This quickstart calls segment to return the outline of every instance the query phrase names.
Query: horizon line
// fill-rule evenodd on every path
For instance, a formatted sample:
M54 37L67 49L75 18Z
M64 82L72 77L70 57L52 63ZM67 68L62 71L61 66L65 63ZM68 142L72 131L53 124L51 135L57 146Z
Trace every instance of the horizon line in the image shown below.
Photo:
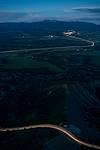
M33 21L18 21L20 22L16 21L1 21L0 24L5 23L17 23L15 24L20 23L29 23L27 24L35 23L48 21L49 23L49 21L52 22L64 22L68 23L69 22L76 23L80 22L78 23L86 23L93 24L99 26L100 24L98 23L91 22L87 21L77 21L79 20L73 21L69 21L65 20L67 21L61 20L47 19L43 20L39 20Z

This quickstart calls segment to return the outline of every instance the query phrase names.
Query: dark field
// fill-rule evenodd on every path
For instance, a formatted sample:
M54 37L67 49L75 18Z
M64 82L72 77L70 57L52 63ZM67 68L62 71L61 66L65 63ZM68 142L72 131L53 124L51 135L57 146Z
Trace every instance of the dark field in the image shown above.
M25 24L20 26L16 24L14 25L11 24L7 26L0 24L0 51L18 50L27 49L31 49L38 48L35 50L14 52L8 53L1 53L0 56L0 127L14 127L28 125L32 124L47 123L55 124L60 125L67 125L70 130L82 139L91 143L100 144L100 75L100 27L92 24L87 24L83 23L76 24L72 23L60 26L60 21L56 25L53 23L47 26L47 22L45 23L41 23L40 28L34 24L29 30L25 26ZM58 138L61 138L61 134L52 130L39 129L35 129L31 131L23 131L11 133L0 133L0 150L23 150L21 149L28 150L45 150L45 149L49 142L50 142L52 146L52 142L57 141ZM62 32L66 30L72 29L80 33L75 36L95 42L95 47L88 47L89 44L88 42L84 42L80 40L62 36ZM67 139L67 142L70 148L70 143L76 146L75 143ZM70 124L77 128L77 131L71 128L70 129ZM46 35L55 35L53 39ZM49 48L56 47L52 49L39 49L42 48ZM76 148L79 149L86 149L81 147ZM62 144L60 144L61 150L62 150ZM54 30L53 26L56 26L55 30ZM68 46L76 46L74 47L67 47ZM81 47L86 45L87 47ZM55 48L60 46L61 48ZM45 30L40 30L43 28ZM62 48L63 46L67 48Z

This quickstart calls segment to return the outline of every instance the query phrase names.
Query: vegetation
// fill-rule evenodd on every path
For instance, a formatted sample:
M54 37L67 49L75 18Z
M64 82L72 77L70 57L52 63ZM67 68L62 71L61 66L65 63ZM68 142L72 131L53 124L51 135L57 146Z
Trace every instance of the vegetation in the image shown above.
M99 142L97 136L94 140L95 134L94 130L100 131L99 123L100 121L100 108L99 104L100 100L100 70L99 72L100 64L99 58L100 56L100 36L99 34L100 26L92 24L84 23L72 23L52 22L44 21L46 22L27 24L12 24L0 24L0 40L3 42L0 42L0 50L3 51L14 49L32 48L36 48L37 46L44 47L76 45L82 45L86 44L79 40L73 40L69 37L65 38L62 36L62 32L67 30L72 29L78 32L80 37L84 39L84 37L95 42L95 47L81 48L72 47L66 49L62 48L60 49L54 48L53 51L49 50L44 51L40 50L34 51L16 52L0 54L0 127L10 127L41 123L52 123L57 124L69 122L72 123L74 122L70 119L73 117L72 111L75 113L76 119L82 133L84 139L88 139L87 134L87 130L90 129L88 134L91 141ZM51 138L58 135L50 130L33 130L31 131L20 132L12 133L0 133L0 148L6 150L11 148L16 150L18 149L25 149L31 145L31 149L42 149L43 144L47 142ZM48 39L46 35L51 35L53 34L57 36L53 39ZM81 113L77 112L80 110L79 107L81 108ZM81 114L81 118L76 118ZM67 108L67 103L70 108ZM57 39L59 35L61 38ZM94 136L89 136L92 134Z

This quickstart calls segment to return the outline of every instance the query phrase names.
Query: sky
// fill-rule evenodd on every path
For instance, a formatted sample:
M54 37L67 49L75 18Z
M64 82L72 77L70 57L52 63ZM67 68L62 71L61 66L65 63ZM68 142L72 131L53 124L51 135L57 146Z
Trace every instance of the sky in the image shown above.
M46 20L53 20L70 21L81 21L90 22L98 24L100 24L100 0L0 0L0 22L30 22Z

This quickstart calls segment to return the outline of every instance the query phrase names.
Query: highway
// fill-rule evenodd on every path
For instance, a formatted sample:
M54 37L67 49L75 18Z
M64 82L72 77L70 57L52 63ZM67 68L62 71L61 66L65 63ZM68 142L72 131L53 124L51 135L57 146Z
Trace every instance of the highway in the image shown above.
M91 41L77 37L73 36L69 36L72 38L80 40L86 42L90 43L90 45L80 46L72 46L60 47L56 47L44 48L40 48L28 49L16 50L4 51L0 51L0 54L3 54L17 52L23 52L36 51L43 51L43 52L48 50L52 50L52 52L57 51L60 49L73 48L85 48L94 47L95 43L92 41ZM57 49L58 50L53 50L53 49Z
M100 146L92 144L90 144L86 142L83 141L72 133L66 129L60 126L51 124L41 124L37 125L33 125L20 127L12 128L0 128L0 132L11 132L20 131L24 130L22 131L29 130L39 128L49 128L57 130L64 134L66 137L67 138L69 138L80 145L82 145L90 148L99 149L100 150Z

